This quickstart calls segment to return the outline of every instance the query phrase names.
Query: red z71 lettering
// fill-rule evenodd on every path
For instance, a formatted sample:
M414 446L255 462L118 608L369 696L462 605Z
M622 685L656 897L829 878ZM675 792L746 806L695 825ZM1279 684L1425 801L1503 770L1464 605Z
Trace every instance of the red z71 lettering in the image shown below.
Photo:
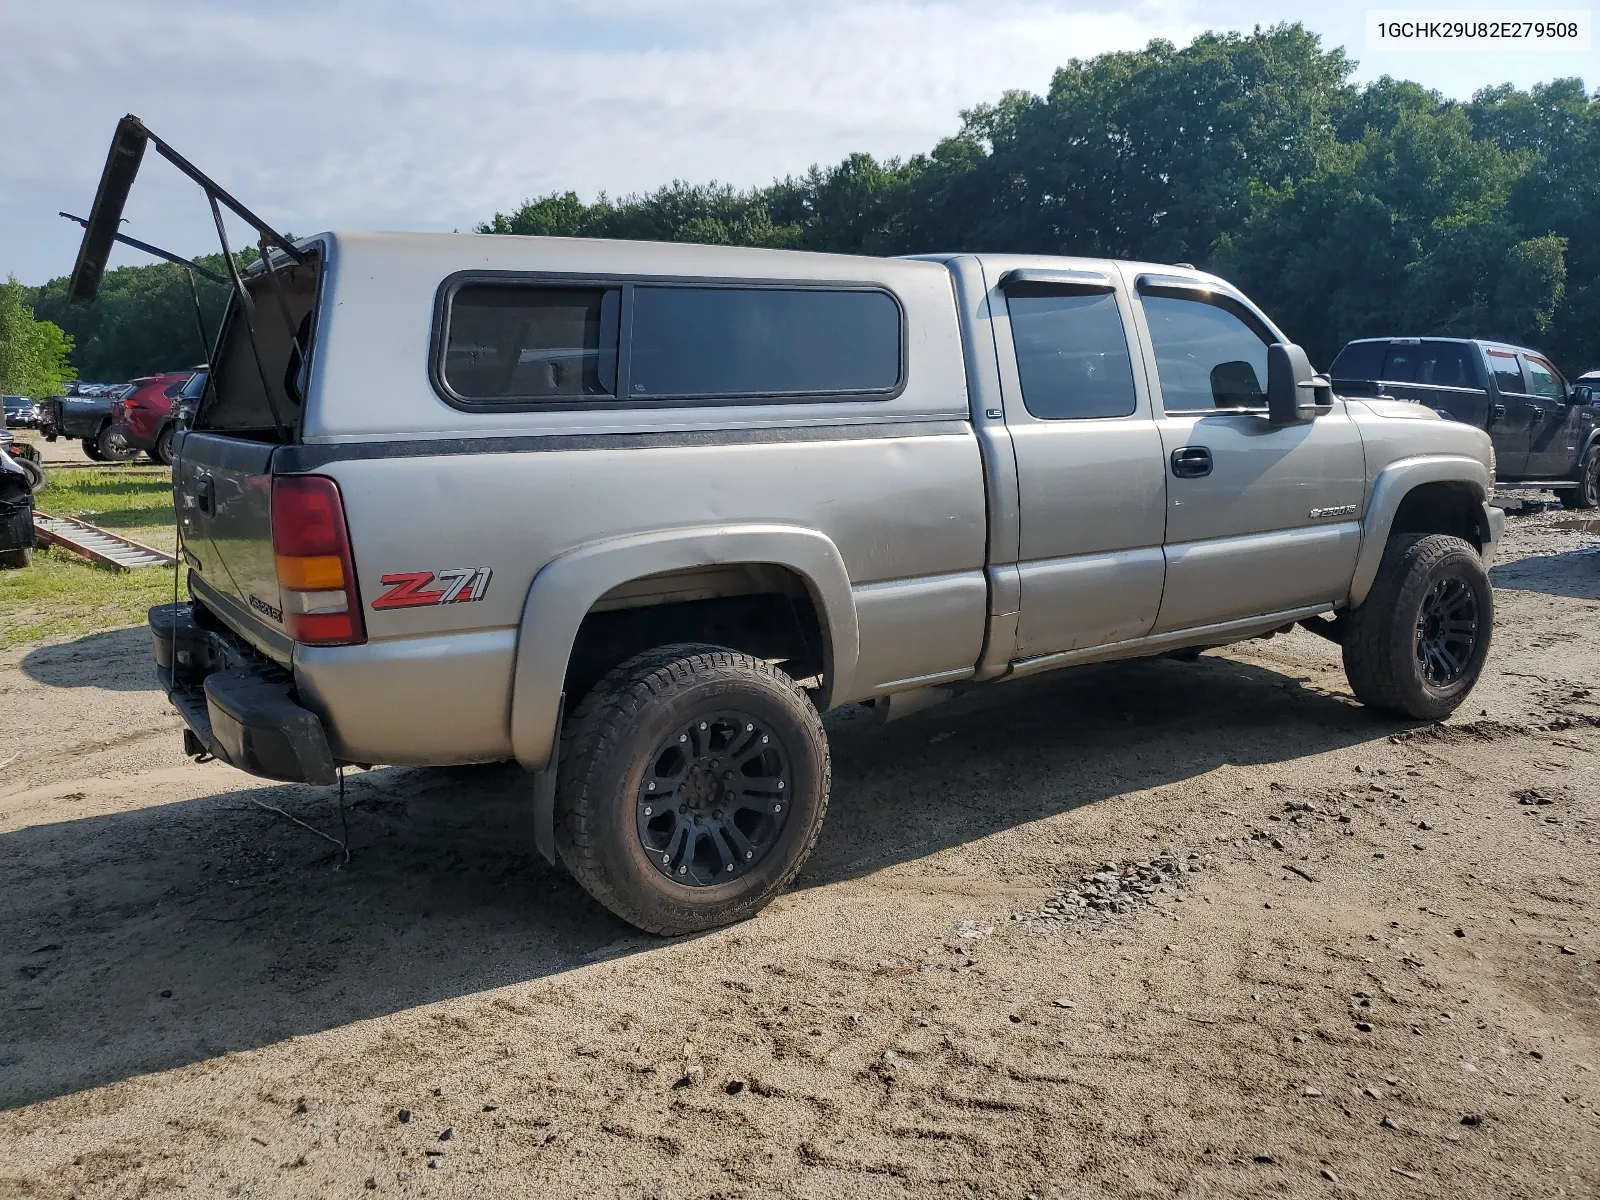
M381 583L390 589L372 601L371 606L374 610L430 606L481 600L485 596L491 573L490 567L448 569L439 572L423 571L387 574L381 577ZM436 589L426 589L436 580L444 586Z

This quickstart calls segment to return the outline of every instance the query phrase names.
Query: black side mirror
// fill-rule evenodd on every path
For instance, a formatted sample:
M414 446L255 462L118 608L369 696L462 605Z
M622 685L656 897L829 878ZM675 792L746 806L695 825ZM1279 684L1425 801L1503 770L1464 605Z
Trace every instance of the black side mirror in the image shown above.
M1269 421L1274 427L1308 423L1332 410L1332 385L1328 379L1315 373L1303 349L1292 343L1276 343L1268 346L1268 384L1267 393Z
M1590 385L1577 385L1572 388L1570 401L1571 405L1588 405L1594 403L1594 388Z

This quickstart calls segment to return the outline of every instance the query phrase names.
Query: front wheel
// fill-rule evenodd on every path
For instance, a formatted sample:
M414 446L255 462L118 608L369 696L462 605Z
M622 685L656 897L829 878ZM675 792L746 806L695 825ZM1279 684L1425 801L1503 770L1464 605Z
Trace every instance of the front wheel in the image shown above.
M1480 676L1490 645L1493 620L1493 594L1481 557L1471 545L1454 536L1438 535L1401 535L1390 540L1372 588L1363 603L1348 614L1343 645L1343 664L1354 694L1364 705L1397 715L1428 720L1442 719L1462 703Z
M648 932L678 936L751 917L793 880L815 845L828 805L832 766L821 720L805 691L787 674L761 659L716 646L688 644L649 650L614 669L583 699L566 724L558 773L556 840L563 862L586 891L621 918Z
M1557 494L1564 508L1571 510L1586 510L1600 506L1600 444L1588 450L1582 462L1579 473L1579 483L1576 488L1560 490Z

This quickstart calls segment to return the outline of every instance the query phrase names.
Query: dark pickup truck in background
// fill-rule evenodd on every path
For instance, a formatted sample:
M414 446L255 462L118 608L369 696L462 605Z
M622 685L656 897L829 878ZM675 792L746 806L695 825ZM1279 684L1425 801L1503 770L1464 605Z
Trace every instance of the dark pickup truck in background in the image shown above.
M1336 392L1353 397L1385 397L1423 404L1446 417L1485 429L1491 437L1497 460L1496 480L1508 485L1554 491L1566 508L1587 509L1600 505L1600 407L1595 404L1597 389L1590 383L1568 384L1554 365L1537 351L1490 341L1447 338L1378 338L1350 341L1335 358L1329 372Z
M112 406L135 390L132 384L96 388L93 394L55 397L41 403L40 428L48 442L63 438L81 441L85 454L94 461L120 461L132 457L133 453L116 434L112 417Z

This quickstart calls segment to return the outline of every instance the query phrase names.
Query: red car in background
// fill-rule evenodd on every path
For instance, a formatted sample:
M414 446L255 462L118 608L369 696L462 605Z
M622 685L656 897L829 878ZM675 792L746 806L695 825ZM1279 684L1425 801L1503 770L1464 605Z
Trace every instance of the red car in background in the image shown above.
M131 381L136 390L112 406L113 442L125 454L143 451L156 461L169 466L172 461L172 441L176 426L172 414L173 405L183 394L187 383L204 376L202 370L191 370L142 377Z

